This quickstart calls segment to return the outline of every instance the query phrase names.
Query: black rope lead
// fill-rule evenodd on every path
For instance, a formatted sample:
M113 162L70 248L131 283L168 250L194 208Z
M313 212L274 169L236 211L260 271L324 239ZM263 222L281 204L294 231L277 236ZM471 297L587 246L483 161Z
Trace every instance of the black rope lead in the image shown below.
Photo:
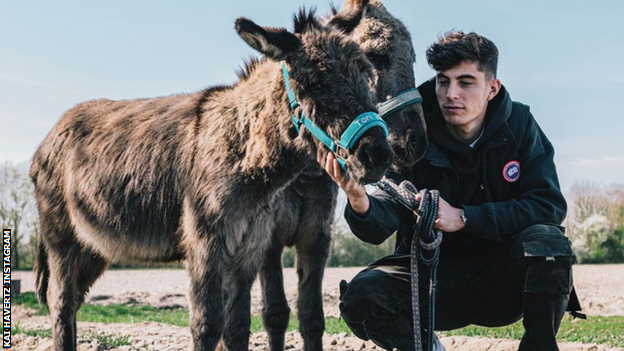
M439 191L423 189L420 193L421 201L416 200L417 190L413 184L408 181L404 181L398 186L385 177L376 184L380 189L388 193L397 201L406 207L417 215L415 228L411 246L411 257L410 262L411 268L412 311L413 319L415 350L420 351L425 350L432 351L434 343L435 311L435 304L437 288L437 270L439 259L439 246L442 240L442 232L433 228L437 216L439 201ZM422 344L420 318L418 279L418 258L430 269L428 318L427 341L424 349Z

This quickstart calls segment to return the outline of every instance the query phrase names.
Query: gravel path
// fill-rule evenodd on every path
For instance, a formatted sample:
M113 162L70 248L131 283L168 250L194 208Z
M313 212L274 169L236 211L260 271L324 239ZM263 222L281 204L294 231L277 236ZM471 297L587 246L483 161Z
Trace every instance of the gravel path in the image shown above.
M87 302L100 304L121 303L132 301L151 304L160 307L187 307L186 294L188 279L185 270L118 270L106 272L94 286L87 298ZM582 304L586 312L592 315L624 315L624 265L584 265L574 267L575 284ZM98 333L113 335L127 335L132 345L113 349L118 350L188 350L190 336L187 329L155 323L146 322L138 324L121 324L79 323L79 335ZM460 337L444 337L440 339L448 350L500 351L517 350L518 341ZM330 316L338 316L338 285L341 279L349 280L363 268L331 268L326 270L323 293L325 313ZM352 350L379 350L374 344L344 335L325 335L324 340L324 349L333 351ZM49 320L45 317L38 317L20 308L14 308L13 321L28 329L50 329ZM51 339L16 335L12 344L19 350L52 350ZM290 306L296 314L297 282L295 269L284 269L285 288ZM609 348L603 345L560 344L561 351L624 351L622 348ZM255 351L268 350L268 339L265 333L253 334L250 340L250 349ZM34 290L34 278L31 272L15 272L13 278L22 280L22 291ZM302 340L298 333L293 332L287 335L287 350L303 350ZM259 314L261 307L259 283L255 282L252 293L252 313ZM83 339L78 350L101 350L103 345Z

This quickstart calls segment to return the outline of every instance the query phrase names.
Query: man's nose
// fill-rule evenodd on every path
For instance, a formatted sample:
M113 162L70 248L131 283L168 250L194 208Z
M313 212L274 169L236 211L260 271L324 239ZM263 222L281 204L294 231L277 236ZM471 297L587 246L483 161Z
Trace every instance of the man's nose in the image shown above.
M459 95L459 88L457 84L453 83L449 83L446 96L448 100L454 100L458 99Z

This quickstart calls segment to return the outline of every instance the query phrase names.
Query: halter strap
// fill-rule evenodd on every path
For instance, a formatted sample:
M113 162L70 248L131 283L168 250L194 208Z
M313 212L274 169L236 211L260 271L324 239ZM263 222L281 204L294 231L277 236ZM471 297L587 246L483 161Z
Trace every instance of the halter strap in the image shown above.
M289 105L292 111L293 110L300 105L299 104L297 100L294 92L290 86L289 78L289 74L286 65L282 61L282 72L284 77L285 85L289 99ZM294 114L292 118L295 118Z
M396 96L382 103L378 104L377 108L380 116L385 117L407 106L417 103L422 102L422 98L417 88L410 88L400 93Z
M386 138L388 137L388 132L386 123L376 112L364 112L354 119L349 126L341 136L340 141L334 140L301 111L297 114L296 107L301 107L289 82L289 75L285 63L282 62L282 71L289 100L289 106L292 112L291 119L297 132L299 133L301 125L305 126L308 130L334 154L343 171L347 171L346 155L340 155L339 149L350 151L365 132L374 127L382 127Z

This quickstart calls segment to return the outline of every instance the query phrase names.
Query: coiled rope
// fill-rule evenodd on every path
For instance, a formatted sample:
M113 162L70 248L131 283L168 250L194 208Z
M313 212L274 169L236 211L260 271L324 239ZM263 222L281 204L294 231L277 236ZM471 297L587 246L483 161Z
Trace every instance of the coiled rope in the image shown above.
M437 287L437 270L439 259L439 246L442 240L442 232L433 228L437 216L439 201L439 191L424 189L420 191L421 197L420 202L416 198L418 191L410 181L404 181L397 185L385 176L376 186L390 195L398 202L416 214L416 225L412 239L410 263L411 267L412 313L413 318L415 349L419 351L425 350L432 351L434 343L435 309L435 302ZM428 322L426 348L423 349L421 334L418 280L418 258L430 269L428 317Z

